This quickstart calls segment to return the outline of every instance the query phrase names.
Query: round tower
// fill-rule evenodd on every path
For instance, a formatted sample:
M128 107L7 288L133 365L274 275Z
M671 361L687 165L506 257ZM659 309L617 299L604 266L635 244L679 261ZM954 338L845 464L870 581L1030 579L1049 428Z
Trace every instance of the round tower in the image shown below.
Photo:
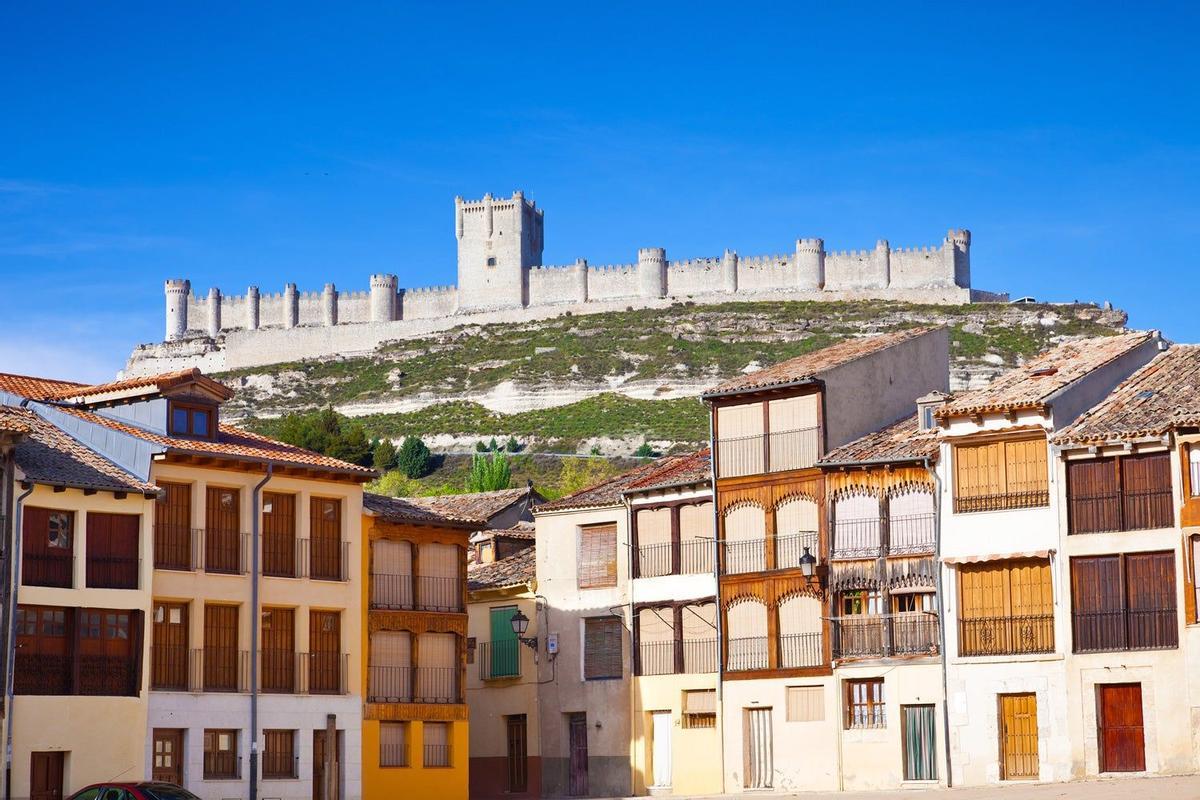
M327 283L324 287L322 295L322 312L323 324L326 326L335 326L337 323L337 306L338 298L337 291L333 283Z
M246 328L249 330L257 330L260 326L260 294L258 286L249 286L246 297Z
M871 255L872 271L872 283L880 288L886 288L890 286L890 246L888 240L877 240L875 248Z
M396 305L398 285L398 277L393 274L373 274L370 278L370 318L372 322L387 322L396 319Z
M289 329L297 327L299 320L299 296L296 283L289 283L285 285L283 296L283 327Z
M825 252L823 246L823 240L819 238L802 239L796 240L797 287L802 290L813 291L823 290L825 283Z
M221 307L222 299L220 290L216 286L209 289L208 300L208 325L207 330L210 337L215 338L221 333L222 323Z
M667 265L665 248L652 247L638 249L638 279L639 293L641 297L652 298L665 297L667 289Z
M187 331L188 319L188 305L190 294L190 281L183 279L167 279L165 284L166 323L165 336L167 341L175 341L183 338Z
M720 269L722 290L727 293L736 293L738 286L738 254L730 249L726 249L721 260Z
M943 246L947 262L947 268L952 271L954 285L964 288L970 288L971 284L970 269L970 255L971 233L966 229L950 229Z
M584 303L588 301L588 284L589 272L588 263L585 258L577 258L575 264L576 273L575 276L575 298L577 302Z

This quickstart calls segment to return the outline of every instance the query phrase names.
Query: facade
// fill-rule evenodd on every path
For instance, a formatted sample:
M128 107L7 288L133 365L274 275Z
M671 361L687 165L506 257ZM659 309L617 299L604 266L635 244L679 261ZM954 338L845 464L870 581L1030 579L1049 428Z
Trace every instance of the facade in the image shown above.
M467 661L466 554L470 532L478 528L481 520L436 514L407 500L368 494L364 496L366 546L362 550L363 569L369 579L362 585L364 614L363 649L368 655L364 669L366 687L362 729L364 798L399 796L461 798L467 797L469 740L465 680Z
M879 718L871 716L863 725L849 707L857 690L834 674L832 580L847 570L831 566L828 503L831 498L819 460L826 453L911 414L915 400L931 390L947 390L948 335L944 329L921 329L845 342L727 382L703 395L712 412L722 657L724 782L726 791L877 788L874 760L863 763L867 772L847 784L844 742L861 746L872 759ZM884 697L872 684L868 705L878 705Z
M1008 300L1006 296L971 289L969 230L953 229L935 246L893 249L884 239L868 250L827 251L821 238L796 238L793 249L783 254L744 257L730 249L716 257L669 261L663 247L639 248L635 262L595 267L582 258L566 266L543 266L544 212L518 190L509 199L486 195L479 201L454 200L458 285L402 290L394 274L371 275L369 291L340 292L331 282L315 292L301 292L291 282L278 294L263 294L253 285L245 294L229 295L214 287L205 294L193 293L190 282L181 278L165 281L165 342L139 346L132 355L125 374L135 376L193 365L214 372L286 361L370 351L382 342L425 335L466 323L521 322L572 313L599 313L632 307L661 307L680 301L720 303L735 299L857 300L873 298L944 304Z

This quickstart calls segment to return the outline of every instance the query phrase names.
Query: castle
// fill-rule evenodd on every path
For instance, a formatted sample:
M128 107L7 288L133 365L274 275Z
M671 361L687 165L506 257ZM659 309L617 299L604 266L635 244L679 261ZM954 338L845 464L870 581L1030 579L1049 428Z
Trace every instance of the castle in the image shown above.
M565 313L596 313L627 308L659 307L683 300L712 304L737 299L846 300L889 299L923 303L958 304L979 300L1004 300L1005 296L970 289L970 231L952 229L938 246L894 250L882 239L869 251L826 251L822 238L797 239L792 253L744 257L729 249L720 257L669 262L663 247L640 248L635 263L594 266L582 258L567 266L543 266L544 214L519 190L509 198L455 199L458 285L402 290L394 274L371 275L369 291L339 292L331 282L319 292L301 292L290 282L280 294L264 294L254 285L243 295L225 295L215 286L205 295L194 294L187 279L166 280L166 342L137 347L125 372L134 376L188 365L216 371L308 358L369 352L383 342L419 336L467 323L521 322Z

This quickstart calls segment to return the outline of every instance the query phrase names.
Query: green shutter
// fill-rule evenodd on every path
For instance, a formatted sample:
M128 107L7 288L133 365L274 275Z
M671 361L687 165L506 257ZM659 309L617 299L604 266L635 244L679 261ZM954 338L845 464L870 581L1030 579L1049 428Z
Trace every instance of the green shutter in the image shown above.
M514 605L490 609L490 652L487 656L490 660L490 676L494 678L515 676L519 675L519 658L517 637L512 627L511 619L517 610Z

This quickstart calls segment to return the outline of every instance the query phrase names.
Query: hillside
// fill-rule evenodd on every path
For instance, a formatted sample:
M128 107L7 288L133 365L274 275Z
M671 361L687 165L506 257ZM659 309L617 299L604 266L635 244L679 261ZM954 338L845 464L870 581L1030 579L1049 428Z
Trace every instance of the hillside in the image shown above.
M698 306L684 303L661 309L558 318L516 325L465 326L425 338L388 343L368 357L289 363L217 375L239 391L227 408L233 417L254 418L247 424L269 431L271 417L325 405L361 419L370 435L394 437L420 433L435 450L464 451L481 438L516 436L529 451L588 452L595 448L605 456L628 454L645 440L662 450L692 446L707 439L707 418L697 397L701 390L731 375L818 349L846 337L928 324L947 324L952 336L951 386L958 389L977 386L1049 345L1069 338L1114 333L1124 328L1125 313L1089 305L997 304L946 306L869 301L860 302L761 302Z

